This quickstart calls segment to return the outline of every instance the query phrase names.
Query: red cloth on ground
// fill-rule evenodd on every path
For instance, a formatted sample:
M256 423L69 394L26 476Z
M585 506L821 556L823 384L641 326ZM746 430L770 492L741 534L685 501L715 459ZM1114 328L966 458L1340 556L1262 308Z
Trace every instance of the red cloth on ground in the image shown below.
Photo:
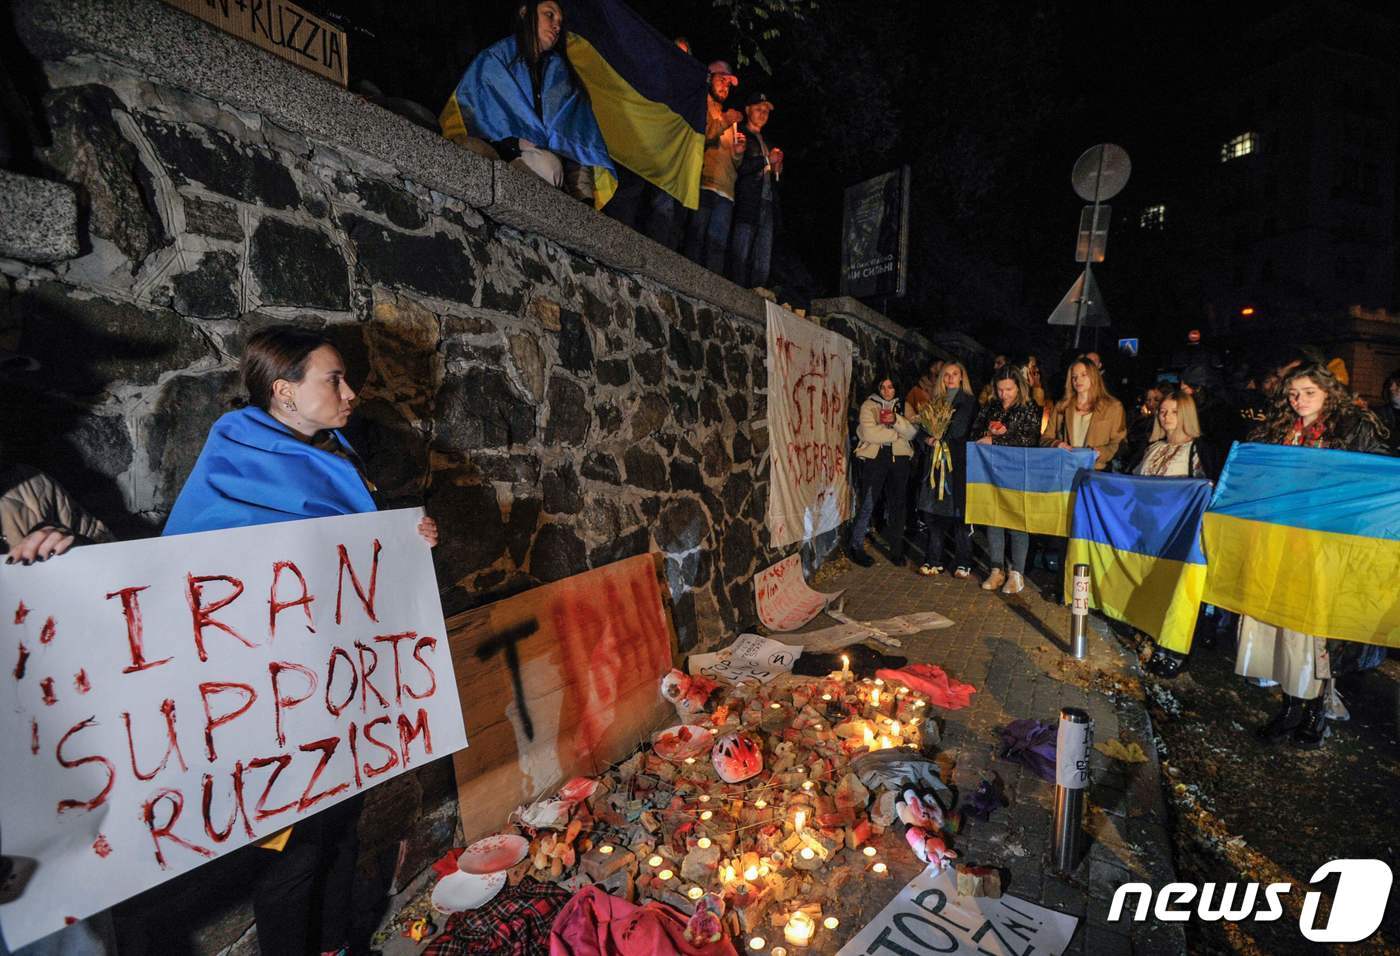
M950 677L939 666L916 662L899 669L881 669L876 671L876 676L884 680L902 683L924 694L937 706L951 710L961 709L969 705L971 696L977 689L972 685L960 682Z
M593 884L578 892L557 915L550 937L550 956L668 956L675 953L684 956L738 956L732 944L727 938L704 946L695 946L685 939L684 934L687 918L672 907L653 901L639 907L607 893Z

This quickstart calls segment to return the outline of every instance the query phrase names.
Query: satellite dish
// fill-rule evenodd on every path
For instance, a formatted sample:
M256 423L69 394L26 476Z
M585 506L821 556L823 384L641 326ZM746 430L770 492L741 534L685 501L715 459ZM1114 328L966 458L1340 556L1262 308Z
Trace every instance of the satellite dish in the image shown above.
M1131 162L1126 150L1114 144L1099 144L1085 151L1074 164L1072 175L1073 188L1077 195L1088 202L1099 202L1106 201L1119 193L1127 183L1131 172Z

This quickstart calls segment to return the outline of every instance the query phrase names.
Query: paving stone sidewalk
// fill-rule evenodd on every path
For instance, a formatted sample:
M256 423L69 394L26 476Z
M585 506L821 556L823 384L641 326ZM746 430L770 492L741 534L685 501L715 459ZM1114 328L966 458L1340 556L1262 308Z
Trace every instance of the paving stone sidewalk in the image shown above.
M1011 803L987 822L973 821L953 840L962 862L1003 867L1010 876L1006 892L1076 916L1081 920L1067 953L1096 955L1185 953L1185 937L1179 924L1107 922L1113 890L1128 880L1145 881L1157 889L1175 879L1168 819L1150 720L1144 705L1137 659L1115 640L1102 620L1091 616L1088 655L1082 662L1068 657L1068 609L1046 601L1032 582L1014 597L981 590L981 575L959 581L950 574L922 578L911 566L895 567L871 548L875 566L861 569L842 559L821 569L812 584L822 592L846 588L844 611L856 620L874 620L930 609L953 619L954 626L901 639L910 662L930 662L979 689L968 708L946 713L941 761L946 779L965 795L973 792L984 777L999 773ZM1116 738L1140 743L1149 760L1136 766L1117 763L1094 750L1087 826L1091 841L1083 862L1071 875L1056 874L1048 858L1055 787L1019 765L999 759L999 728L1015 718L1036 718L1053 724L1064 706L1082 707L1093 718L1095 742ZM868 922L908 878L898 866L890 888L871 888L860 915ZM822 615L808 629L830 625Z

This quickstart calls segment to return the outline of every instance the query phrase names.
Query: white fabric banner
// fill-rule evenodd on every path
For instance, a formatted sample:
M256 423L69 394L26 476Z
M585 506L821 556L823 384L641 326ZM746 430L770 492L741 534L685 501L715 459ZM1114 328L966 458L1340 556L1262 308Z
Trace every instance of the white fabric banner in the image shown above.
M0 847L33 873L17 900L0 907L5 940L14 949L94 913L467 744L429 548L416 531L420 509L309 520L86 547L38 565L0 567Z
M849 442L847 414L852 372L853 343L769 301L767 308L768 423L770 446L770 480L768 514L770 545L777 548L812 539L818 534L835 529L849 517L851 505L847 470Z

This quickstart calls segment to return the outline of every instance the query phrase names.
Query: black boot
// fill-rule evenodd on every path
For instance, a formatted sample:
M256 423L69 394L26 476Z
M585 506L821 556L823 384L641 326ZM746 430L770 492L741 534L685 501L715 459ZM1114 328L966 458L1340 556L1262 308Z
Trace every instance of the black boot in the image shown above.
M1187 656L1163 647L1158 646L1145 667L1150 673L1165 679L1171 679L1178 675L1186 666Z
M869 567L873 565L874 561L872 557L866 553L863 547L858 548L849 544L845 550L846 556L854 563L863 567Z
M1288 736L1304 721L1304 700L1284 694L1282 707L1270 721L1257 729L1256 734L1263 742L1276 743Z
M1325 698L1321 695L1304 703L1301 721L1293 732L1291 744L1301 749L1311 750L1320 748L1327 734Z

